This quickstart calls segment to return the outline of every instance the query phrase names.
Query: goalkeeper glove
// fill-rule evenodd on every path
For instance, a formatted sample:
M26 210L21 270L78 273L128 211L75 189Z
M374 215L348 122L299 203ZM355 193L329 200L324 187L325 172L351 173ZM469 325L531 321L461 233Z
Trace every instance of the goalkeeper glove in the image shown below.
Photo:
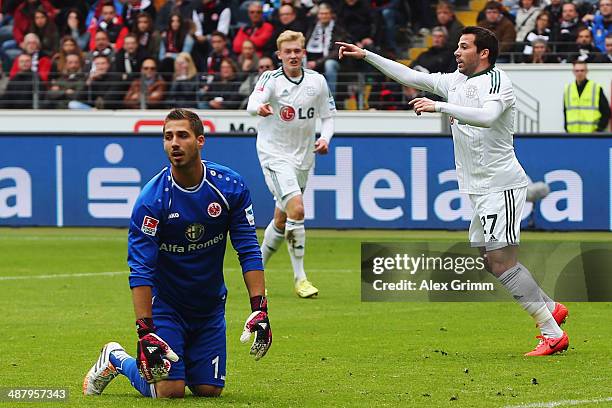
M243 332L240 338L241 343L246 343L250 338L252 333L256 333L253 343L250 350L250 354L255 356L255 360L258 360L266 354L272 343L272 334L268 317L267 308L267 300L265 296L255 296L250 299L252 312L250 316L246 320Z
M151 318L145 318L136 320L136 326L138 334L137 353L137 365L141 376L149 383L153 383L168 377L168 374L171 367L171 361L176 362L180 359L165 341L155 334L156 329Z

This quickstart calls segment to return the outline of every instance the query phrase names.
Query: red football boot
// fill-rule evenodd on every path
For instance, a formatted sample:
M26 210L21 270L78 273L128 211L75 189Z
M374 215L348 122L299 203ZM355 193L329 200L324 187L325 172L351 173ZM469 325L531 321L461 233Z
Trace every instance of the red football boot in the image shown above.
M552 315L555 320L560 327L563 323L565 323L569 313L567 307L566 308L563 304L556 302L555 303L555 307L553 311L552 310Z
M548 338L541 336L535 336L540 340L538 344L534 350L530 352L525 354L525 356L541 356L550 355L561 352L565 351L569 345L569 340L566 332L563 332L563 335L559 338Z

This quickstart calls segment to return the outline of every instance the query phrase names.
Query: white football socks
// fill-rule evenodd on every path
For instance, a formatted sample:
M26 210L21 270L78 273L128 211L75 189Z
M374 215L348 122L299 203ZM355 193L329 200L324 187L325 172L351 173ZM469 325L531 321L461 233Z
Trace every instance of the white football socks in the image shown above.
M274 223L274 219L273 218L265 230L264 234L264 238L261 246L263 261L264 267L271 257L278 249L281 244L285 238L284 233L277 228Z
M546 303L546 305L548 309L551 313L554 311L555 307L555 301L552 299L540 288L540 293L543 299Z
M549 338L558 338L562 336L563 332L554 319L542 296L542 292L529 271L522 264L518 263L498 277L499 281L504 285L513 296L516 301L533 317L543 336Z
M285 231L285 238L287 241L287 245L294 274L294 280L297 282L306 279L303 260L304 256L305 242L306 238L305 235L304 220L296 220L288 218L287 217Z

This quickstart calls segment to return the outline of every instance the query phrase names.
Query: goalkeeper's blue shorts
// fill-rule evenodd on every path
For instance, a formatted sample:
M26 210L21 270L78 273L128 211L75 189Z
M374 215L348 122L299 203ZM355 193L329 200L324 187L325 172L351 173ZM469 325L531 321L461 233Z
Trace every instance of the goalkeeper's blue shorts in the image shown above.
M211 317L194 319L185 316L177 312L177 310L155 296L153 303L153 319L157 329L156 334L166 341L179 357L179 361L172 364L168 380L184 380L188 386L206 384L224 388L226 369L226 326L224 312L224 308Z

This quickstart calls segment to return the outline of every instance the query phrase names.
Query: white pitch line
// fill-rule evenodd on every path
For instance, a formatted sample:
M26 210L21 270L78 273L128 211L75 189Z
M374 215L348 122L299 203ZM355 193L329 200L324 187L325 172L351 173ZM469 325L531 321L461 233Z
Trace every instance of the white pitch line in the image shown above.
M602 398L586 400L563 400L547 402L532 403L519 405L506 406L505 408L552 408L566 406L573 406L585 404L597 404L601 403L612 402L612 397L605 397L607 398Z
M99 272L85 273L63 274L32 275L28 276L27 275L17 276L0 276L0 281L21 280L44 279L66 278L81 277L108 276L113 276L125 274L130 273L127 271L115 271L113 272Z
M69 278L84 277L107 276L115 276L129 273L129 271L114 271L112 272L102 272L80 273L68 274L70 273L58 274L34 275L8 276L0 276L0 281L28 280L37 279L46 279ZM333 272L352 272L358 270L346 269L318 269L309 271L314 272L322 272L326 273ZM224 271L229 272L235 272L242 270L238 268L224 268Z

